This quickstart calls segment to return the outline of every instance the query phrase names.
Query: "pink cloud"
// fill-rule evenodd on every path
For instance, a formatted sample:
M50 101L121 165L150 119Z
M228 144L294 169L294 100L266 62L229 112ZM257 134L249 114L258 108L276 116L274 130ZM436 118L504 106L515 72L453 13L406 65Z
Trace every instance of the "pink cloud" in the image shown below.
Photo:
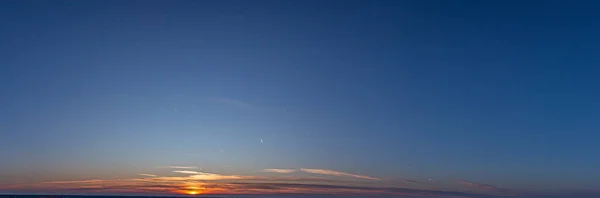
M296 172L296 170L292 169L264 169L260 171L263 172L268 172L277 173L281 173L283 174Z

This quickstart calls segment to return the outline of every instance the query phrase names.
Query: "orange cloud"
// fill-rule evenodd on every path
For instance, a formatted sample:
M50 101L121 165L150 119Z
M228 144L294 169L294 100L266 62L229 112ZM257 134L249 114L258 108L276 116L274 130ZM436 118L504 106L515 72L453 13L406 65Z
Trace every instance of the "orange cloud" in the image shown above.
M315 174L331 175L336 176L344 176L357 178L373 180L380 180L380 179L368 176L362 175L353 174L349 173L341 172L332 170L322 169L307 169L303 168L302 171Z
M284 174L296 172L296 170L292 169L264 169L262 170L261 171L261 172L265 172L280 173Z
M177 181L187 181L192 179L188 176L189 177L156 177L148 178L132 179L138 181L160 182Z

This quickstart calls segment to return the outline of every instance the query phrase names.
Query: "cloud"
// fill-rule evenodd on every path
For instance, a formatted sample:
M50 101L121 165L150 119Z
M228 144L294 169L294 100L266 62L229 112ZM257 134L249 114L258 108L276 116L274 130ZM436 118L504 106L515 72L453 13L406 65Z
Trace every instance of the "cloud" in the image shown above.
M200 174L189 176L193 179L202 180L226 180L245 179L251 179L255 177L250 176L229 175L224 175L208 173L198 173Z
M260 182L289 182L310 183L333 183L338 184L347 183L352 184L356 183L356 181L352 181L340 180L333 179L320 177L290 177L286 176L282 177L280 176L276 176L278 177L258 177L251 180L256 180Z
M474 192L461 192L400 188L392 183L378 182L367 182L359 180L348 180L337 177L325 177L320 175L327 175L348 177L372 180L382 180L373 177L323 169L263 169L262 172L285 173L301 172L319 174L306 177L298 177L294 175L276 174L268 177L262 176L220 174L188 170L197 167L179 166L169 166L165 168L174 168L172 172L185 174L177 176L164 176L142 173L137 174L145 177L101 180L97 179L66 181L52 181L37 183L26 183L15 185L0 185L0 191L11 192L50 192L71 193L108 194L112 193L123 194L165 195L186 194L192 191L202 194L255 194L259 195L274 194L318 194L341 195L379 195L399 197L416 197L491 198L516 194L512 191L507 191L492 185L458 180L459 183L472 188L488 189L494 191L486 191L481 194ZM413 180L396 180L407 183L419 183ZM527 197L538 197L537 193Z
M143 178L135 179L133 180L139 181L156 182L164 182L181 181L192 181L192 179L188 176L184 177L161 177Z
M164 168L179 169L198 169L198 167L192 166L160 166L156 168Z
M245 102L238 100L230 98L224 97L211 97L213 98L209 98L214 102L227 105L235 106L243 108L248 108L253 109L257 108L255 106Z
M189 174L200 174L200 172L194 171L180 170L176 170L178 171L172 171L176 173Z
M197 156L201 156L199 154L191 153L182 153L185 155Z
M284 174L296 172L296 170L292 169L264 169L262 170L261 171L261 172L265 172L280 173Z
M390 187L386 188L382 187L371 187L351 186L337 185L315 184L282 183L231 183L233 184L251 188L270 189L268 190L276 189L276 191L291 192L297 191L312 194L338 194L345 195L343 194L352 195L378 195L421 196L444 197L471 197L476 194L458 192L444 191L411 189Z
M386 195L399 196L438 197L468 198L477 197L485 197L480 195L469 193L429 190L420 190L401 188L389 188L367 187L346 186L336 185L304 184L286 183L215 183L211 184L203 184L204 188L209 190L205 190L205 194L280 194L321 194L354 195ZM187 188L178 188L180 189L187 190ZM145 186L141 188L149 188Z
M420 183L418 181L414 180L403 180L407 183L411 184Z
M316 174L330 175L337 176L344 176L357 178L373 180L380 180L380 179L368 176L354 174L336 171L332 170L322 169L309 169L303 168L301 169L304 173L305 172Z
M336 177L296 177L289 175L277 175L270 177L239 175L231 175L183 170L175 170L173 171L186 174L182 176L160 176L142 173L138 174L149 177L122 179L102 180L96 179L72 181L53 181L38 183L30 183L8 186L0 186L0 191L11 192L49 192L72 193L103 194L160 195L176 195L187 194L193 191L202 194L246 194L267 195L296 194L317 195L321 194L334 195L351 195L403 197L484 198L497 198L510 196L515 193L498 188L496 186L459 180L458 182L469 187L487 189L494 189L493 194L487 191L480 194L473 192L464 192L417 189L393 187L382 187L383 183L367 183L363 181L355 181L343 180ZM325 175L346 176L357 178L365 178L378 179L372 177L322 169L299 169L303 172ZM295 169L263 169L267 172L288 172ZM541 194L529 194L523 197L541 198ZM413 180L396 180L400 182L413 183L419 183ZM565 198L570 196L559 197Z
M486 184L471 182L462 180L458 180L457 182L467 187L477 189L482 190L499 193L517 193L519 192L509 190L504 188L500 188L496 186L488 184Z
M463 185L468 187L482 189L489 190L493 190L497 189L497 187L493 185L485 184L470 182L462 180L458 180L458 184L459 183Z
M235 175L226 175L211 173L192 171L182 170L178 170L176 171L172 171L176 173L189 174L189 176L183 177L161 177L149 178L155 180L176 181L183 181L190 180L188 181L199 180L227 180L248 179L255 179L260 177L249 176Z
M45 182L43 183L52 184L67 184L84 183L97 183L105 181L103 180L80 180L76 181L55 181Z

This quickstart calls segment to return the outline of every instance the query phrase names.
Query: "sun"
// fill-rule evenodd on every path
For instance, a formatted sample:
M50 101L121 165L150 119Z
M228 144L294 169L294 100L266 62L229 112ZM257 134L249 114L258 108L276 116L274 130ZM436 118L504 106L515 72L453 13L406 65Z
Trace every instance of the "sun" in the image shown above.
M195 185L191 186L188 186L183 189L180 190L179 193L190 195L194 195L203 194L203 193L205 189L204 187L199 187Z

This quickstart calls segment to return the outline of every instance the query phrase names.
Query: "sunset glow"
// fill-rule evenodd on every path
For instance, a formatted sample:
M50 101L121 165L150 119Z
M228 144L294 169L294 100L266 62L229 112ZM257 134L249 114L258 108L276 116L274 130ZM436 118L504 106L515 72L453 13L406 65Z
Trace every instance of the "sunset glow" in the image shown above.
M188 194L193 195L195 195L199 193L196 191L189 191Z
M393 182L383 182L377 178L338 171L325 169L288 169L284 171L272 169L265 169L269 172L278 174L272 177L245 175L233 175L203 172L185 172L185 176L166 175L154 174L149 178L146 173L138 174L137 178L104 180L98 179L62 181L52 181L10 186L0 186L0 190L31 189L43 191L49 189L77 192L100 193L132 193L155 194L185 194L189 195L208 194L273 194L290 193L313 194L331 193L338 194L351 194L414 195L425 193L431 193L445 195L445 192L434 190L415 191L398 188L382 188L386 185L393 185ZM357 187L356 184L369 184L374 187ZM293 177L286 175L297 171L297 176ZM322 175L322 177L314 177L315 173ZM265 172L265 170L258 170L255 172Z

